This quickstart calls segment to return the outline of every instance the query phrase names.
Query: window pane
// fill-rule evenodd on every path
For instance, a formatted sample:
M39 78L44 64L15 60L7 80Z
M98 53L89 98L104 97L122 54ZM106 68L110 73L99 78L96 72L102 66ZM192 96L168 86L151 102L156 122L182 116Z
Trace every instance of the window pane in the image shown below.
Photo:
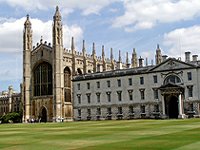
M144 78L142 77L140 77L140 84L143 85L144 83Z
M33 86L34 88L34 96L53 95L52 94L52 68L50 64L46 62L44 62L40 64L34 69L34 82L33 80L34 86Z
M129 78L129 84L131 87L132 83L132 78Z

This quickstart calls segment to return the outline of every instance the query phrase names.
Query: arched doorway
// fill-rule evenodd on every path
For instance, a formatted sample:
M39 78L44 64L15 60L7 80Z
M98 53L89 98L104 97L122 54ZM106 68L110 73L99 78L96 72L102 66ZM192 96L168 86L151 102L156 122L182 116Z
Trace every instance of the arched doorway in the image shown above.
M171 96L168 103L168 114L169 118L178 118L179 113L178 110L178 98L175 96Z
M40 122L47 122L47 109L44 107L42 107L40 113Z

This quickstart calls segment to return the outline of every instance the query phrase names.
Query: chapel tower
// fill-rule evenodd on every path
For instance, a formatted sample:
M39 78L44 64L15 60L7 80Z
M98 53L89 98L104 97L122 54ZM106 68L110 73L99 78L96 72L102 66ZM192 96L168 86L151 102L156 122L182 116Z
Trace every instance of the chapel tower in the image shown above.
M22 100L24 109L23 120L25 122L27 122L30 118L30 106L31 104L30 99L31 93L30 95L31 79L31 58L32 40L32 30L31 23L29 19L29 15L28 14L26 20L24 24L23 39L23 81Z
M63 90L64 86L63 65L63 37L62 20L61 15L59 9L57 5L55 14L53 18L53 32L52 30L53 35L52 40L53 38L53 114L54 112L53 116L56 118L63 118L64 115L62 111L63 110L62 108L64 101L64 97Z

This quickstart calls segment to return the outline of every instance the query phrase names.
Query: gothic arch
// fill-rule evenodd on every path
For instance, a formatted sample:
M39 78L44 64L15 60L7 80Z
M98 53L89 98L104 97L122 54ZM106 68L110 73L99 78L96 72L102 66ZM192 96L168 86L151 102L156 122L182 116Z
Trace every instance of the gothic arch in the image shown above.
M40 122L47 122L48 120L48 112L46 107L44 106L43 105L40 109L39 116Z
M33 95L36 96L52 95L52 67L48 62L44 62L44 61L34 66L33 71L33 87L34 91Z
M71 72L69 67L65 67L64 72L64 98L65 102L71 102Z
M83 74L81 69L79 67L77 70L78 75L82 75Z

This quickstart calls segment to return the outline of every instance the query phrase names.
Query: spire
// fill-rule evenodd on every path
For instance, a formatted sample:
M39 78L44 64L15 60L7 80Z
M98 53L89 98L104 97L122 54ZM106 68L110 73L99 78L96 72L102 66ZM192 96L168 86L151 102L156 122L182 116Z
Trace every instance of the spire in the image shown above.
M85 40L83 40L82 52L83 54L83 71L85 75L87 72L87 65L88 67L87 62L86 53L85 44Z
M146 56L146 60L145 63L146 61L146 66L148 66L148 58Z
M111 68L113 71L115 67L113 57L113 49L111 47L110 52L110 56L111 64Z
M93 62L93 72L96 72L97 70L97 61L96 56L95 43L93 42L92 50Z
M94 58L96 55L95 44L94 42L92 48L92 54Z
M113 61L113 49L111 47L110 52L110 60Z
M137 54L135 48L133 48L132 57L132 67L134 68L138 66L138 64L137 61L138 63Z
M95 43L93 41L92 48L92 53L93 59L96 59L96 52L95 47Z
M57 7L56 5L56 11L54 15L54 21L61 21L61 15L59 9L58 5Z
M129 64L128 51L126 54L126 64Z
M24 22L25 29L27 27L31 28L31 23L29 18L29 14L27 14L25 24Z
M103 67L103 71L106 71L106 62L105 58L104 45L102 45L102 55Z
M117 69L123 69L121 56L121 51L119 49L119 59L117 63Z
M128 51L126 54L126 67L129 68L130 68L130 65L128 55Z
M104 61L105 57L104 46L104 45L102 45L102 58Z
M160 49L159 46L159 44L157 44L157 50Z
M83 56L85 56L86 52L85 45L85 40L83 40L83 44L82 49Z
M133 50L133 54L136 54L136 51L134 47Z
M63 47L63 31L62 27L61 14L60 14L58 6L56 7L56 11L53 17L53 25L52 32L53 30L52 34L53 33L52 37L53 36L52 38L53 42L52 40L53 46L58 46L58 45Z
M74 51L75 51L75 50L74 37L72 37L71 44L71 50Z
M162 57L161 50L159 46L159 44L157 44L156 55L155 54L156 65L160 64L162 61Z
M29 14L27 14L27 20L29 20Z
M119 62L122 62L121 53L120 49L119 52Z

